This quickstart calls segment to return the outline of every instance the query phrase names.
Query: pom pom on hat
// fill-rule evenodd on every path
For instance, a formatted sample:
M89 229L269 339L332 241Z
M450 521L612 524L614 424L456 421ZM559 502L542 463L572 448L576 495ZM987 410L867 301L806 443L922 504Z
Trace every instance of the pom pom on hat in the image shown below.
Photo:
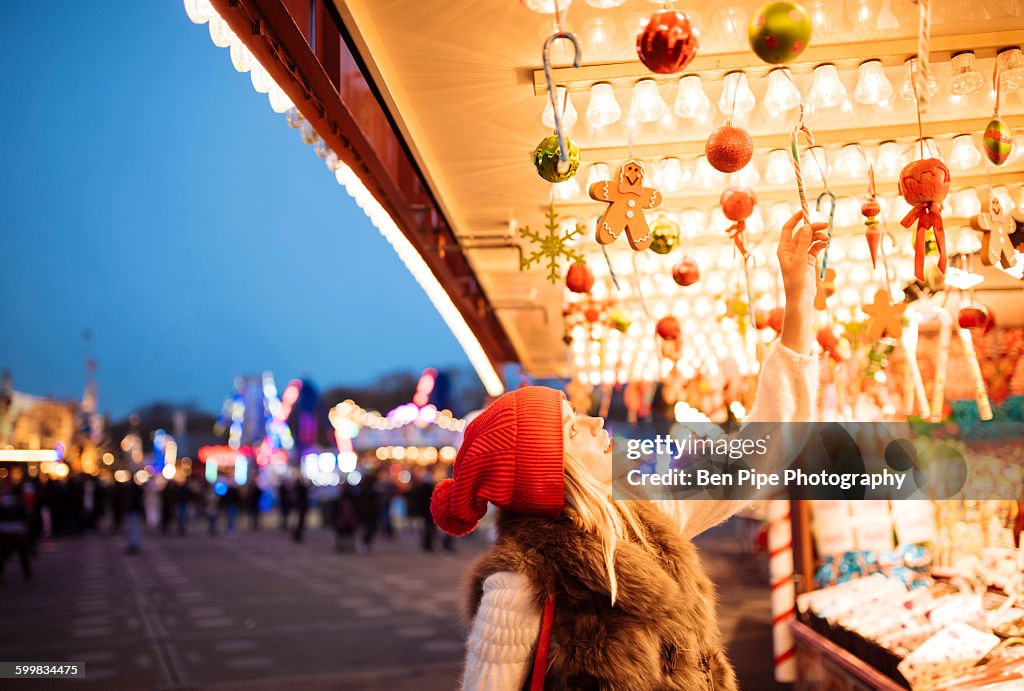
M451 507L451 495L455 485L454 481L448 477L436 485L431 498L431 513L438 527L446 533L457 537L467 534L476 528L480 520L486 512L486 501L483 509L475 520L464 519L456 516Z

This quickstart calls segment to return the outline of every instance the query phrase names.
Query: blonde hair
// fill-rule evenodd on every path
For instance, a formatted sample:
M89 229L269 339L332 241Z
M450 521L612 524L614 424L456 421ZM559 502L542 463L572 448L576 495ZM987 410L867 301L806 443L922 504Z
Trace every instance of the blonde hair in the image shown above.
M580 459L567 451L564 454L565 501L569 516L578 528L596 536L601 542L611 598L611 605L615 604L617 593L617 579L614 564L615 551L619 541L634 538L647 550L652 549L638 518L628 501L613 501L609 495L611 490L610 486L597 480Z

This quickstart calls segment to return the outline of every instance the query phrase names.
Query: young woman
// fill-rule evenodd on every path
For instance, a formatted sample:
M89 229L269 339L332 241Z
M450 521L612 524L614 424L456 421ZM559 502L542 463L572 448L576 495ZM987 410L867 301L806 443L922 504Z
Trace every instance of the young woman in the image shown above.
M661 689L729 691L736 688L735 675L724 654L715 614L713 588L689 539L732 515L743 502L612 502L609 497L612 475L610 438L601 419L575 414L560 392L542 387L528 387L503 395L468 426L454 466L454 476L435 487L431 509L439 528L455 536L473 531L490 501L500 509L497 542L470 570L467 610L473 618L462 685L465 689L494 691L532 689ZM811 355L815 257L828 243L823 224L801 225L798 213L783 227L777 252L788 301L780 341L765 360L750 421L809 421L812 416L817 386L816 361Z

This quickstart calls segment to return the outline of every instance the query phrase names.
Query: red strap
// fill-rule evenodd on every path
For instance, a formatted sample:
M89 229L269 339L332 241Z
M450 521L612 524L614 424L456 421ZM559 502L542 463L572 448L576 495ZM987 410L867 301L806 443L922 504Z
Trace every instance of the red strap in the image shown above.
M549 596L545 602L541 622L531 681L530 691L543 691L547 666L555 603L553 596Z

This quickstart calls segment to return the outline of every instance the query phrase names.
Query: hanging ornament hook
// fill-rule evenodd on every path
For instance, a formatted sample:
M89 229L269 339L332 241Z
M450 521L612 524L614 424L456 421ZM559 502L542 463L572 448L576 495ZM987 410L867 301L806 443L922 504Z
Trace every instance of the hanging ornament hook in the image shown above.
M569 165L569 156L562 127L560 110L556 101L556 89L552 79L551 72L550 53L553 42L559 39L569 40L573 44L574 50L573 68L580 68L581 52L579 41L575 34L559 30L546 39L543 48L543 66L549 99L552 107L555 123L555 131L559 145L559 158L558 171L562 173L567 172Z

